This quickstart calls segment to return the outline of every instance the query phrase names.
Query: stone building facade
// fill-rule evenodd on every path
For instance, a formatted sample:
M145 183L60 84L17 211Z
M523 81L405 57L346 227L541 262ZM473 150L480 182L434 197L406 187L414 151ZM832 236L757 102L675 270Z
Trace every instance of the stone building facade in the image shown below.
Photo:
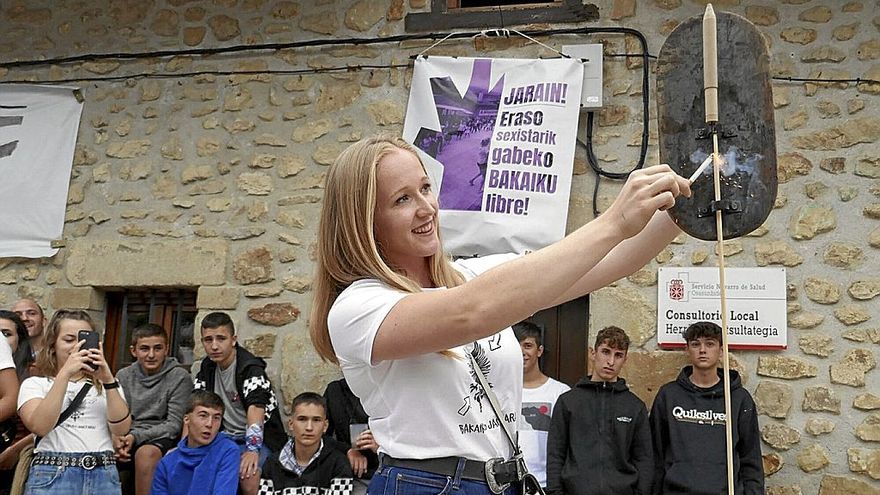
M106 293L121 287L187 287L196 290L198 311L228 310L238 322L241 340L267 359L287 398L303 390L321 390L339 371L317 359L306 333L316 225L326 167L347 144L379 131L401 132L408 92L410 57L432 44L428 40L379 45L338 45L219 54L110 58L29 66L0 66L0 81L72 81L83 88L85 102L70 186L62 250L51 259L0 259L0 306L22 297L36 297L46 308L79 307L103 313ZM773 81L779 160L779 198L767 223L749 236L726 243L727 266L786 266L788 276L789 349L782 352L734 352L733 360L758 403L769 489L771 494L880 494L880 373L875 369L880 340L880 257L880 1L720 0L713 6L750 18L766 36L771 48L773 76L864 80L858 83ZM102 0L10 0L0 3L0 62L39 60L88 54L166 51L403 34L406 14L431 10L428 0ZM658 266L715 266L714 245L683 236L637 273L591 296L590 324L595 328L612 323L627 329L636 343L624 374L648 404L660 384L673 378L684 361L681 353L657 350L655 313ZM617 35L541 37L546 44L605 43L605 105L599 115L595 138L599 160L609 170L627 170L637 157L641 122L640 58L612 56L638 50L634 39ZM625 26L643 31L654 56L676 23L703 10L702 0L599 0L597 26ZM444 42L431 54L498 57L547 57L546 50L522 38L474 38ZM570 230L590 220L593 178L579 145L569 215ZM649 163L658 162L656 112L652 94ZM619 185L603 182L598 203L607 207Z

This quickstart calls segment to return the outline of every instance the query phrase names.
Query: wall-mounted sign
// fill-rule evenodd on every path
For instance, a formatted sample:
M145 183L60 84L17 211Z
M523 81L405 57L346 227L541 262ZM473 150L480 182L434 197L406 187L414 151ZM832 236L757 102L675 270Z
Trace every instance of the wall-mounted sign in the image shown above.
M725 273L729 347L733 349L783 349L787 348L786 273L784 268L726 268ZM719 272L717 268L668 267L659 269L658 281L657 328L658 344L662 347L685 346L682 334L690 324L700 321L711 321L721 325L721 312Z

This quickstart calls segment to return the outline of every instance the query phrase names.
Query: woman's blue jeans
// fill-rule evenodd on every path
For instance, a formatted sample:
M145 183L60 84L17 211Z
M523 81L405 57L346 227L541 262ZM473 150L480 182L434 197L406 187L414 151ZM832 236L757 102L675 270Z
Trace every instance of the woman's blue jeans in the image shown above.
M494 495L486 483L457 477L447 476L417 470L387 466L380 466L372 478L367 491L367 495ZM519 487L512 485L502 495L519 495Z
M24 495L59 494L82 495L121 495L121 485L116 465L99 466L89 470L81 467L44 465L33 465L30 469Z

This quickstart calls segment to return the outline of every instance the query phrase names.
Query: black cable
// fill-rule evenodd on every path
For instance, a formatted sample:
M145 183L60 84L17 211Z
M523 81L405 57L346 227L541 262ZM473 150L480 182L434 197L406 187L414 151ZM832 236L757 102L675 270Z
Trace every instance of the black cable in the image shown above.
M73 77L56 79L0 80L0 85L29 84L53 84L77 82L96 82L117 81L131 79L171 79L207 75L254 75L265 74L296 75L315 74L335 72L354 72L364 70L371 70L401 68L408 68L412 66L412 62L404 64L369 64L297 69L232 70L209 70L182 72L170 72L166 73L148 72L133 73L117 76L93 76ZM618 57L642 57L641 54L612 53L603 55L607 58Z
M271 43L248 45L235 45L226 47L167 50L144 52L135 52L95 53L47 59L0 62L0 68L6 68L69 64L77 62L108 60L131 60L183 56L206 56L244 52L274 51L297 48L348 45L367 45L413 41L469 38L483 34L482 30L468 32L438 33L428 33L369 38L348 38L318 39L281 43ZM604 28L562 28L545 30L524 30L519 32L529 36L546 36L588 34L594 30Z
M59 79L19 80L5 81L0 79L0 85L29 84L52 84L78 82L90 82L117 81L131 79L169 79L207 75L256 75L265 74L296 75L315 74L335 72L352 72L364 70L373 70L411 67L412 63L404 64L370 64L298 69L233 70L211 70L165 73L148 72L128 74L119 76L93 77L75 77ZM880 84L880 80L856 78L852 79L793 78L793 77L771 77L771 79L793 82L838 83L861 83ZM623 57L628 58L645 56L643 54L612 53L602 55L606 58ZM649 59L657 57L649 54Z
M4 68L49 65L60 65L86 61L117 60L131 60L183 56L207 56L246 52L275 51L297 48L344 45L366 45L382 43L390 43L417 40L432 40L444 38L448 33L430 33L417 35L401 35L382 38L357 38L317 39L284 43L272 43L249 45L235 45L226 47L167 50L144 52L119 52L98 54L94 53L48 59L4 62L0 63L0 68ZM453 33L448 39L470 37L472 33Z
M589 28L592 33L604 32L634 35L640 42L642 49L641 53L643 74L642 87L642 101L643 105L642 134L639 157L637 164L627 172L611 172L603 170L599 164L593 149L593 134L594 112L588 112L585 133L585 142L587 161L596 175L593 192L592 205L594 216L598 216L598 190L602 177L614 180L626 180L632 172L643 167L646 159L649 136L649 57L646 37L639 31L631 28L609 27L607 28Z
M592 205L594 216L600 215L598 208L598 194L599 186L602 177L614 180L626 180L632 172L643 167L645 162L649 137L649 71L648 64L649 58L657 58L648 56L647 40L642 33L634 29L609 27L610 28L589 28L591 32L613 32L633 35L641 42L642 54L622 54L622 56L641 56L643 60L643 78L642 91L643 113L643 129L638 163L627 172L609 172L602 169L599 165L593 149L593 134L594 112L587 112L586 133L585 143L587 160L596 175L593 191ZM858 84L865 83L880 84L878 80L857 78L853 79L841 79L799 78L787 76L775 76L770 79L794 82L839 83L853 83Z
M206 75L216 75L220 76L233 75L260 75L264 74L295 75L312 74L336 72L351 72L355 71L400 68L408 68L412 64L357 65L285 70L281 69L275 70L211 70L165 73L146 72L115 76L91 77L77 77L61 79L51 79L36 81L0 81L0 85L5 84L33 84L48 83L52 84L76 82L89 82L116 81L132 79L169 79L182 78Z
M859 84L863 83L880 84L880 80L857 78L852 79L816 78L801 78L786 76L772 76L771 80L779 80L791 82L806 82L829 83L852 83Z

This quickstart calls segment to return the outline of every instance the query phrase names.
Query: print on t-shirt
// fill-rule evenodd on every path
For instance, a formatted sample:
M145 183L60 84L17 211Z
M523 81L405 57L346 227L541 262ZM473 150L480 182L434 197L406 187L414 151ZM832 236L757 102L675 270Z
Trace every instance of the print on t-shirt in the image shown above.
M475 370L472 362L468 359L468 366L472 381L469 387L470 394L463 398L464 405L457 412L463 416L469 411L472 399L479 407L481 413L483 409L483 399L487 398L486 394L478 380L476 373L483 373L491 389L493 384L489 381L488 376L491 370L491 364L486 353L479 342L475 342L471 353L481 370Z
M477 434L484 435L489 430L501 428L501 423L488 400L487 394L479 381L477 373L482 373L486 379L489 389L495 389L495 385L490 381L489 375L492 370L493 364L489 357L490 353L502 349L500 333L485 340L486 347L479 342L474 342L470 351L479 370L475 368L474 364L469 358L466 362L471 381L468 387L468 394L463 397L462 404L457 411L460 416L467 416L475 413L470 409L475 403L479 410L476 414L483 414L485 410L493 412L493 416L487 421L476 423L462 423L458 425L462 434ZM516 412L502 413L503 421L510 425L515 425L518 420ZM467 353L467 345L463 350ZM484 409L484 398L486 402Z
M65 427L78 430L95 430L96 426L87 422L78 421L86 416L86 411L93 406L93 404L97 402L99 398L95 396L86 395L78 407L69 416L65 422ZM67 399L64 404L71 404L79 391L77 390L67 390L65 395Z
M522 409L521 418L527 426L520 429L529 429L537 431L549 432L553 404L545 401L543 402L523 402Z
M497 350L501 348L502 337L502 333L499 332L488 339L489 349L491 351Z

